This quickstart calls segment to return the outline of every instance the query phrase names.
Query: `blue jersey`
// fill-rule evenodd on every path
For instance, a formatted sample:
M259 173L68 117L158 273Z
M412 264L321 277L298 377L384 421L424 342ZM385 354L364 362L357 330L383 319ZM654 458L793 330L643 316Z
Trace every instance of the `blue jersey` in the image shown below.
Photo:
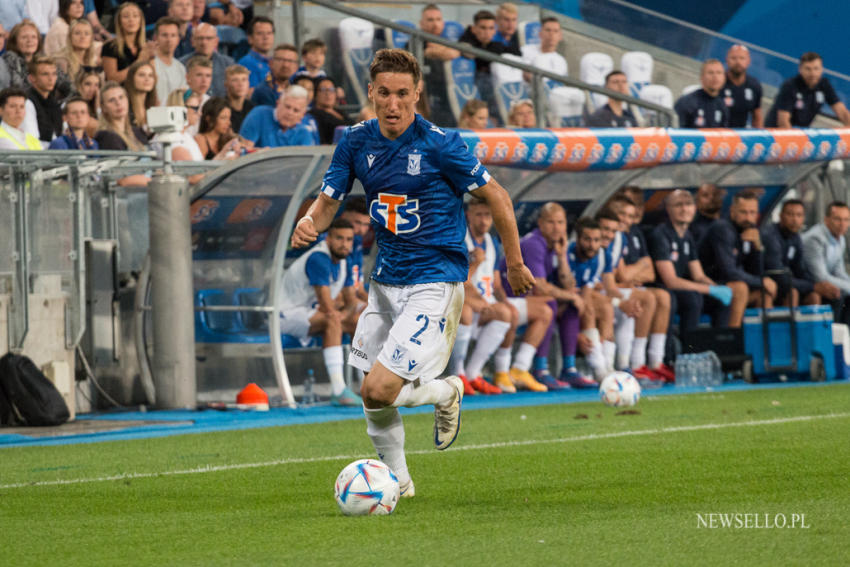
M372 276L377 282L393 285L409 285L438 282L464 282L468 274L468 259L464 240L466 226L462 205L463 194L485 185L491 177L484 167L470 152L456 131L444 131L417 115L410 127L395 140L389 140L380 133L377 118L348 128L336 149L322 185L322 193L341 201L351 189L355 178L363 184L369 206L371 222L376 231L378 254Z
M598 253L592 258L585 260L580 260L578 255L576 242L572 242L568 248L568 261L572 272L576 280L576 285L578 289L588 286L592 287L602 282L603 273L612 273L612 263L610 252L605 248L600 248Z
M627 253L628 242L625 232L617 231L607 248L610 257L611 267L612 270L616 268Z
M248 114L243 121L240 131L241 136L251 141L258 147L273 147L307 145L318 145L318 139L315 128L311 129L302 122L286 130L282 129L275 116L275 107L265 106L256 106Z

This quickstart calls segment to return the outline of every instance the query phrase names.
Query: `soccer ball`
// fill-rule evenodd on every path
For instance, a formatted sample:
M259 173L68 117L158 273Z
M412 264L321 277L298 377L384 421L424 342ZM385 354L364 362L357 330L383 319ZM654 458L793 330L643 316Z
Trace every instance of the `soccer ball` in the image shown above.
M401 495L397 478L387 465L380 461L372 459L361 459L351 463L344 468L338 476L335 485L335 498L343 514L349 516L372 515L387 515L393 512Z
M600 399L607 405L613 407L630 407L635 405L639 401L641 390L639 383L631 374L621 371L617 371L607 376L602 382L599 389Z

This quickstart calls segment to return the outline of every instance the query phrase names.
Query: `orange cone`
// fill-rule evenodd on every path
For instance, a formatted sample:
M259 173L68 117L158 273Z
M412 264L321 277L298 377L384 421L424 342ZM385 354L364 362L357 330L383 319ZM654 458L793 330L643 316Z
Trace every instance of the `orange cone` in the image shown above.
M261 411L269 411L269 400L268 396L264 390L254 383L250 383L238 393L236 400L238 409L249 409Z

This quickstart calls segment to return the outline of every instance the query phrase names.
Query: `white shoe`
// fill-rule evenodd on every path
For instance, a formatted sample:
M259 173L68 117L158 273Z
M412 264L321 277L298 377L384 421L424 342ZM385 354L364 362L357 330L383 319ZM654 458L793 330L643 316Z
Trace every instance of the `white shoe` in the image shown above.
M457 436L460 428L460 410L464 389L462 380L457 376L449 376L444 380L455 389L455 394L449 402L441 406L435 405L435 413L434 436L435 445L438 450L445 450L453 443Z
M411 478L404 485L400 484L400 498L411 498L415 496L415 488Z

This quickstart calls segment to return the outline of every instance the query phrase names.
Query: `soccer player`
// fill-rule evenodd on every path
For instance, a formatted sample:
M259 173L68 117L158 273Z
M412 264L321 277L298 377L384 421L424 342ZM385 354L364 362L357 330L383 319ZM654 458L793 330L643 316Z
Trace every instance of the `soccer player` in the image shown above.
M331 224L325 239L295 261L285 272L281 286L281 307L280 318L281 332L304 340L321 333L323 340L323 358L330 378L332 390L331 403L338 406L359 406L363 401L345 385L343 378L343 353L341 345L342 333L353 333L357 320L356 302L352 285L350 265L346 259L351 252L354 236L353 226L346 219L336 219ZM342 298L343 308L339 309L337 305Z
M404 450L404 427L397 407L435 406L434 442L438 451L450 447L459 432L463 384L457 376L436 379L444 370L453 345L463 301L463 284L468 274L462 195L471 191L488 202L507 259L509 284L517 293L529 291L535 282L522 260L513 207L507 192L471 154L457 132L444 131L415 114L421 74L417 59L402 49L379 49L370 66L369 96L378 117L349 128L338 144L318 198L296 225L292 238L293 247L307 246L328 226L356 177L365 189L379 250L369 292L369 304L358 321L349 363L367 373L361 388L369 436L379 456L398 476L402 497L412 497L415 489L407 467Z

